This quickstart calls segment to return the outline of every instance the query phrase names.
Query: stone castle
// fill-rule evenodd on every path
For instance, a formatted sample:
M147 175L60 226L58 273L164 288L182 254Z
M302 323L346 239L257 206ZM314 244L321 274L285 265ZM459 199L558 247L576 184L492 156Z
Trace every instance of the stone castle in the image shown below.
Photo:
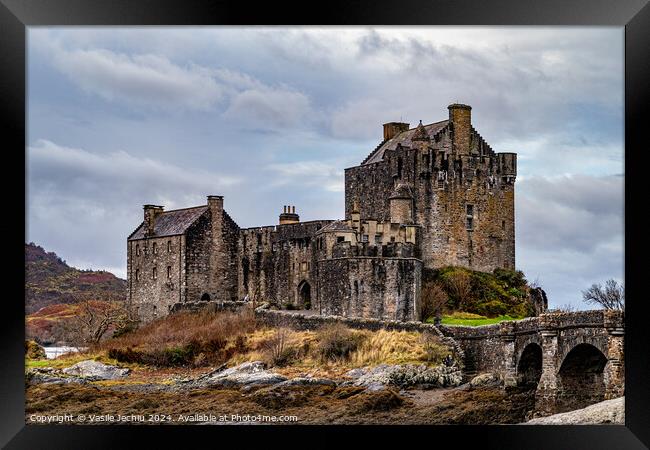
M515 267L514 185L516 176L516 153L495 153L471 124L471 106L452 103L447 120L410 128L408 123L391 122L383 125L383 140L359 166L345 169L345 218L340 220L318 220L301 222L294 206L284 206L277 225L241 229L225 210L223 196L209 195L206 205L167 211L162 206L144 205L144 220L127 239L128 300L144 322L168 314L175 305L193 302L250 300L299 309L310 309L320 314L398 320L419 320L419 295L423 271L449 265L463 266L482 271Z

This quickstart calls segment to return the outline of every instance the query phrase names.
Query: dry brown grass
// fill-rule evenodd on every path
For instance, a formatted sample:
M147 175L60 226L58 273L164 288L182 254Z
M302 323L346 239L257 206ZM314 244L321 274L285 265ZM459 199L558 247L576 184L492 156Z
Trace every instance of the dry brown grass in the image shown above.
M357 367L381 364L406 364L410 363L417 364L439 364L449 351L446 345L442 344L437 336L431 335L425 335L416 332L379 330L374 332L366 331L367 335L357 350L351 354L350 361L353 366Z
M98 344L92 350L105 350L109 356L121 362L146 364L158 366L185 366L190 365L199 366L225 362L236 354L247 352L248 348L246 335L255 331L256 324L253 312L248 310L237 313L223 312L182 313L171 315L148 324L134 332Z
M145 349L182 346L194 341L203 343L225 341L253 332L256 324L253 312L247 310L239 313L223 312L206 312L198 313L184 312L170 315L158 320L149 323L140 328L135 332L126 334L120 337L101 343L98 348L108 349L113 348L124 348Z

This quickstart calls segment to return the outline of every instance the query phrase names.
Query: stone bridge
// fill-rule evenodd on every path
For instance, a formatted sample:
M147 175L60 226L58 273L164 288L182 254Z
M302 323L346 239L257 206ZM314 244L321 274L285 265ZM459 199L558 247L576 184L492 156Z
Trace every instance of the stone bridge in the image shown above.
M597 310L568 313L544 314L538 317L479 327L451 326L438 326L444 335L454 338L465 353L465 369L468 376L484 372L497 372L503 379L506 386L523 386L536 387L535 413L543 415L581 408L590 404L624 395L624 314L620 311Z

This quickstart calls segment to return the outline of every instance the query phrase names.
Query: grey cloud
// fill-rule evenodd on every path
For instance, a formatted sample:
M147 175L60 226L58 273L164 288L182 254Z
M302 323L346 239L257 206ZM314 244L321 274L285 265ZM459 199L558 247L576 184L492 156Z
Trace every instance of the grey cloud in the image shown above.
M623 176L605 176L601 177L577 175L552 178L536 177L519 181L516 202L516 221L517 265L532 279L538 278L549 294L549 300L557 306L566 303L582 306L580 302L580 291L595 282L601 282L610 277L621 278L623 271L624 238L623 203Z
M342 161L329 162L317 161L299 161L291 163L277 163L268 165L268 169L277 173L276 180L272 185L276 187L285 185L315 187L332 192L344 192L344 165Z
M150 159L134 157L125 152L117 152L109 154L95 154L87 150L67 148L41 139L28 149L28 239L35 239L47 248L57 251L71 263L86 267L94 260L96 269L101 263L106 267L122 267L125 260L124 238L142 221L141 205L147 203L162 204L168 209L204 204L206 194L227 192L244 180L237 177L208 173L201 170L188 170Z
M304 94L284 89L261 88L263 89L247 89L234 95L228 108L224 113L224 117L239 121L245 128L254 128L258 127L272 129L298 126L302 123L309 124L310 101Z
M221 88L204 68L192 65L182 67L174 64L164 57L150 54L136 55L126 55L102 49L86 50L67 50L55 48L54 61L57 68L86 91L100 96L109 101L118 100L132 105L168 109L186 108L193 110L210 110L222 97Z

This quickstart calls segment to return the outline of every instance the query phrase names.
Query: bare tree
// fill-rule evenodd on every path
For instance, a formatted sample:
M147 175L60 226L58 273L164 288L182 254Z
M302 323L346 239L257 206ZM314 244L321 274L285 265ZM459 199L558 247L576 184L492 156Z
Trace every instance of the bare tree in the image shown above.
M467 308L471 299L472 289L471 282L471 278L469 274L463 271L457 271L450 275L447 280L447 285L450 293L458 302L458 306L462 309Z
M559 313L574 312L578 309L573 305L569 303L564 303L566 304L559 305L555 308L551 309L549 312Z
M423 322L432 317L439 317L447 303L448 297L442 286L437 282L426 282L422 288L420 300L420 317Z
M86 300L79 304L79 308L77 314L63 325L66 339L71 344L77 346L82 346L95 344L99 343L109 329L120 330L133 325L136 320L132 313L124 304L115 302L101 302Z
M605 309L614 310L625 310L624 286L613 279L610 279L605 282L605 288L600 284L594 284L588 289L582 292L583 299L586 303L598 305Z

